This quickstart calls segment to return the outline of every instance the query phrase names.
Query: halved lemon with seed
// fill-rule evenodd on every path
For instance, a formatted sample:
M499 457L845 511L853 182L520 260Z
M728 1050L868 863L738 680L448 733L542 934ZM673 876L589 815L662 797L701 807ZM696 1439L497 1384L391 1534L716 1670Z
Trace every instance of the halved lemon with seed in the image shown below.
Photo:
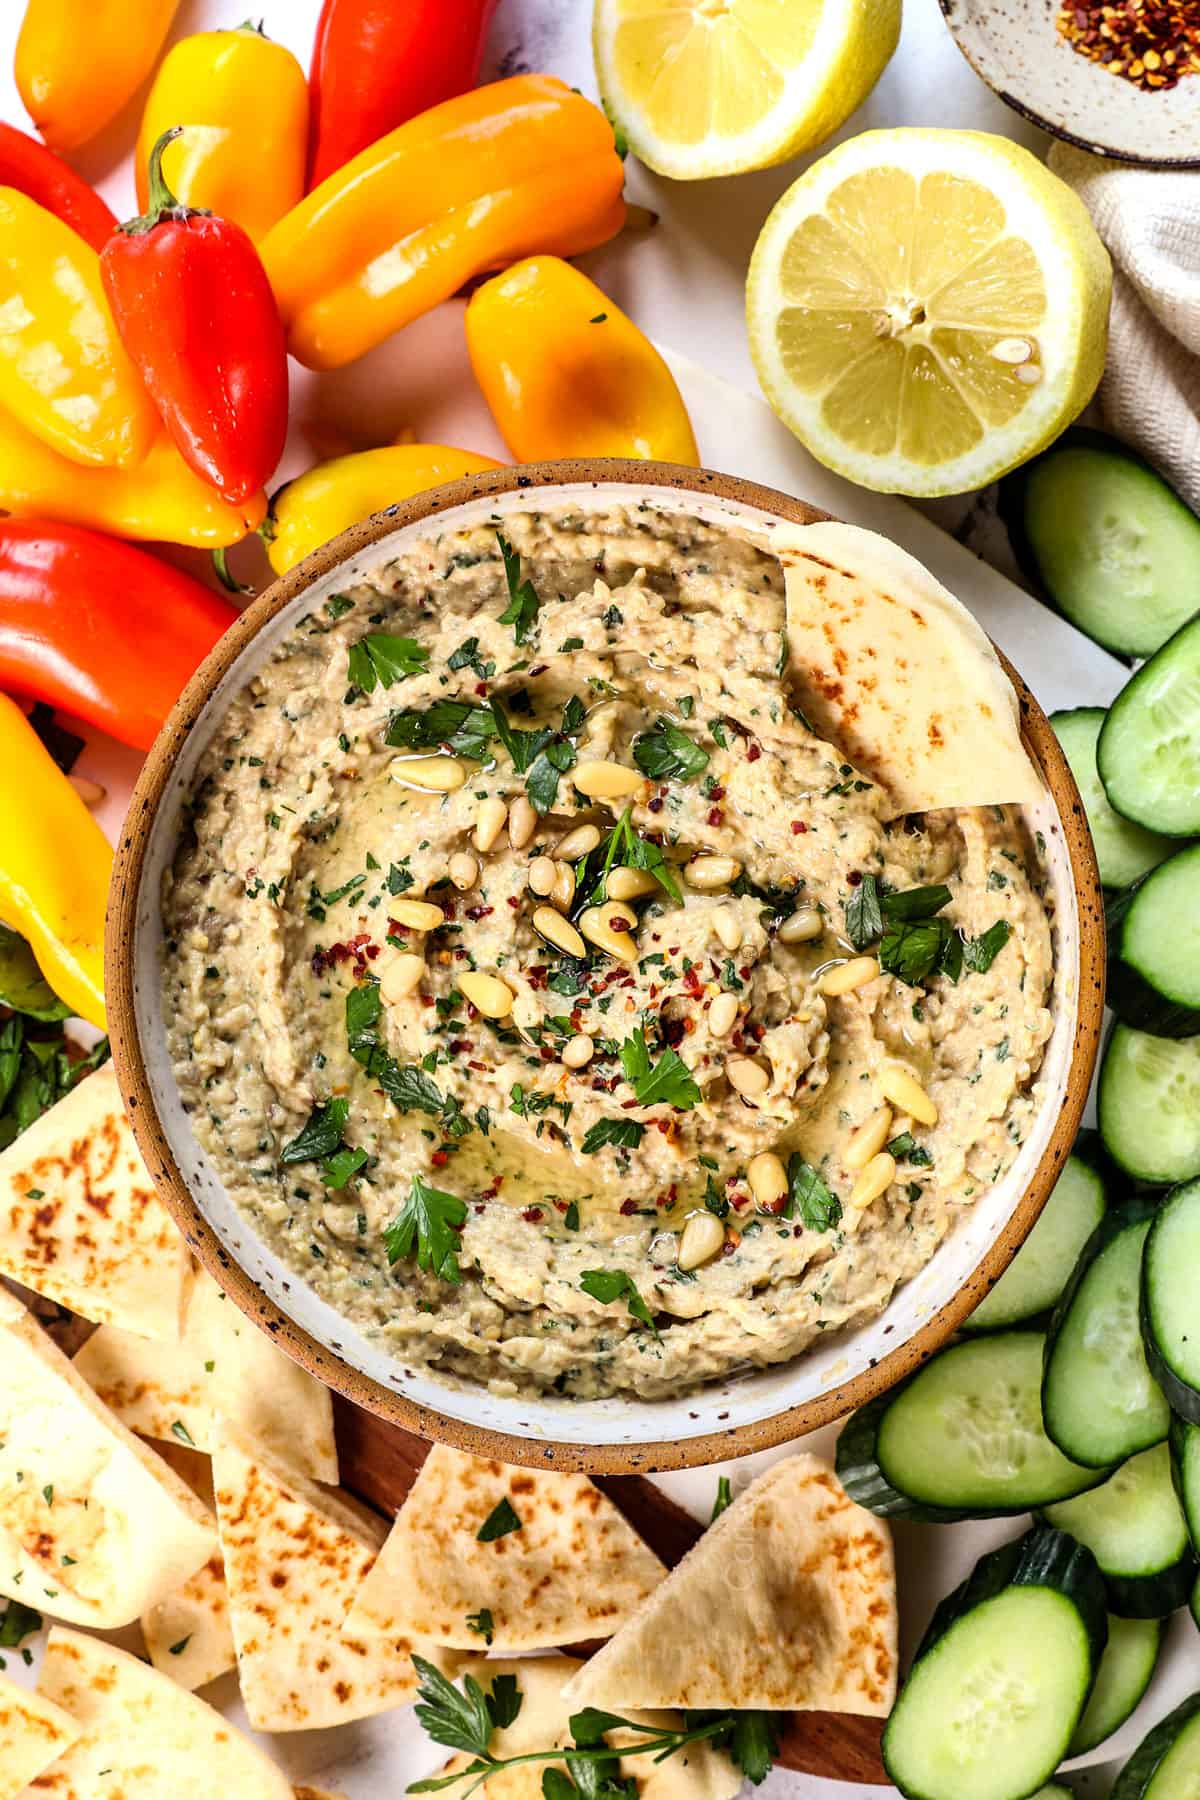
M640 159L659 173L681 179L703 178L763 168L823 143L870 93L898 43L902 0L595 0L593 43L598 80L606 106Z
M1080 199L1031 154L1010 141L986 134L935 129L897 129L863 134L837 147L807 171L776 204L761 233L750 266L747 295L750 347L764 392L778 415L820 461L865 487L917 496L958 493L984 485L1045 447L1087 403L1103 372L1111 285L1109 258Z

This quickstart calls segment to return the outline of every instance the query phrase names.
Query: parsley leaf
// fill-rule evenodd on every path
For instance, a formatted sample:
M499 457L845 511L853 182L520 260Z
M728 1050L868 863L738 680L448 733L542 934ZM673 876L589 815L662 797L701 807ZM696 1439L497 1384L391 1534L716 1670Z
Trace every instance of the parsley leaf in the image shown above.
M348 1048L352 1057L365 1066L369 1065L372 1053L379 1045L378 1023L382 1010L382 999L378 983L372 980L353 988L346 994L345 1009L345 1024Z
M928 1150L917 1143L911 1132L904 1132L886 1144L885 1148L897 1161L905 1160L917 1167L932 1167L932 1158Z
M424 1658L414 1653L411 1659L419 1679L419 1696L415 1711L419 1722L434 1741L449 1748L463 1751L474 1757L486 1759L494 1724L487 1696L472 1676L465 1677L462 1692L439 1670Z
M900 921L924 920L930 918L948 904L952 896L949 888L944 883L901 891L885 893L882 899L882 909L887 918Z
M513 1724L520 1713L524 1697L514 1674L500 1674L493 1678L490 1693L487 1697L487 1705L495 1729L502 1730Z
M807 1228L823 1232L837 1225L842 1215L841 1202L813 1166L795 1153L789 1157L787 1166L788 1198L784 1216L789 1218L798 1216Z
M490 1542L522 1529L524 1524L506 1495L497 1503L476 1533L476 1541L483 1543Z
M705 1194L705 1208L720 1220L728 1217L730 1210L730 1203L716 1183L711 1174L706 1177Z
M609 1145L631 1148L640 1144L646 1127L638 1121L625 1118L606 1118L598 1121L588 1128L581 1145L581 1153L588 1156Z
M364 693L372 693L378 685L388 688L401 679L425 672L429 661L429 650L414 639L385 633L370 633L351 646L348 653L348 670L350 682Z
M648 1327L657 1339L659 1334L648 1306L627 1271L603 1270L588 1270L580 1276L580 1288L592 1297L605 1304L624 1298L630 1315Z
M522 579L520 555L501 533L497 531L496 536L503 561L510 605L499 615L499 622L512 625L515 642L522 645L526 642L536 619L540 604L536 590L528 579Z
M468 1629L474 1633L484 1638L486 1644L490 1647L494 1636L494 1619L490 1609L483 1608L478 1611L467 1615L466 1622Z
M550 742L554 734L547 726L533 731L514 728L498 698L493 697L491 709L494 717L496 733L509 756L517 773L526 773L538 755Z
M606 883L608 875L614 865L638 868L651 874L672 899L682 904L682 893L672 868L659 846L640 836L631 824L632 808L627 807L607 837L576 864L576 912L587 906L601 904L607 897Z
M700 1102L701 1092L688 1067L675 1050L667 1049L655 1064L651 1062L643 1028L639 1027L621 1045L619 1055L626 1079L633 1085L638 1102L646 1106L662 1102L679 1110L688 1110Z
M915 985L925 980L939 968L956 933L947 921L935 917L910 922L897 922L888 926L878 950L881 969L910 985Z
M479 640L477 636L472 636L465 639L461 645L447 658L447 668L455 673L465 667L470 667L481 680L489 680L495 671L495 662L481 660L479 649Z
M13 1649L18 1647L26 1637L40 1630L43 1624L42 1616L35 1610L14 1599L10 1599L5 1611L0 1617L0 1649Z
M878 881L874 874L865 874L845 908L847 935L855 948L861 951L866 949L883 934L883 920Z
M298 1134L280 1151L280 1161L286 1165L300 1163L331 1155L339 1148L349 1112L349 1101L340 1097L332 1099L312 1112L308 1121Z
M966 940L963 955L965 966L969 972L986 972L1011 936L1012 928L1007 920L998 920L979 937Z
M441 1279L457 1285L462 1279L457 1257L460 1246L459 1233L467 1218L467 1205L461 1198L430 1186L415 1174L409 1195L396 1218L384 1231L384 1242L389 1264L412 1257L415 1248L419 1268L433 1273Z
M693 780L703 773L710 760L709 754L669 719L659 716L651 731L636 738L633 745L633 759L638 768L651 780Z
M909 959L917 967L928 954L930 974L936 966L952 930L946 921L939 921L935 930L917 934L909 949L905 950L905 933L896 926L930 921L952 898L950 889L941 884L893 892L885 891L876 875L865 874L846 908L847 935L856 949L865 950L882 937L887 950L881 957L882 967L908 980L902 968Z
M423 750L445 747L471 760L486 761L490 756L490 743L497 733L496 721L491 708L463 700L441 699L425 709L405 709L391 714L385 738L387 746Z
M731 1759L753 1785L760 1785L769 1772L779 1751L781 1738L781 1720L777 1714L757 1710L735 1712L727 1749Z

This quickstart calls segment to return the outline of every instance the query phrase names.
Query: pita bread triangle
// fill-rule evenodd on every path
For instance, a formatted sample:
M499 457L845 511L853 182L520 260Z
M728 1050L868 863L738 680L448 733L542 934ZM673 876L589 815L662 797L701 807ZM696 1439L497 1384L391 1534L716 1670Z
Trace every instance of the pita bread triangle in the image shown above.
M800 703L814 731L839 749L849 763L881 785L888 798L882 818L950 807L1036 803L1046 789L1022 742L1017 697L991 643L970 612L913 557L878 534L831 520L781 531L770 543L785 571L789 671L800 690Z
M610 1636L661 1581L667 1571L616 1508L586 1476L516 1468L437 1445L430 1452L351 1611L346 1630L362 1634L414 1636L461 1649L481 1648L480 1615L491 1614L490 1647L497 1652L521 1652ZM478 1533L496 1508L507 1503L521 1521L521 1527L485 1543Z
M50 1634L38 1689L71 1716L82 1735L38 1780L36 1794L58 1800L132 1800L136 1794L182 1800L293 1800L292 1784L253 1743L212 1708L137 1659L102 1640L56 1627Z
M83 1080L0 1154L0 1273L92 1321L116 1325L168 1343L179 1340L192 1263L183 1238L160 1200L136 1146L122 1105L114 1066L109 1062Z
M773 1465L722 1513L627 1625L585 1665L566 1693L573 1707L590 1705L622 1712L631 1704L703 1709L827 1710L883 1717L894 1699L897 1663L897 1620L891 1536L886 1523L849 1500L832 1470L813 1455L800 1454Z
M62 1755L79 1734L79 1728L68 1714L52 1702L0 1676L0 1800L16 1800L33 1780Z
M207 1563L179 1587L152 1606L140 1621L145 1646L153 1667L191 1692L236 1669L236 1662L222 1557L218 1548ZM166 1440L157 1450L207 1507L215 1509L210 1457Z
M410 1702L418 1686L411 1660L412 1649L447 1667L445 1655L398 1634L369 1641L340 1635L355 1594L372 1567L386 1532L381 1522L345 1494L323 1490L227 1427L214 1453L213 1466L222 1547L241 1690L251 1724L260 1730L278 1732L334 1726Z

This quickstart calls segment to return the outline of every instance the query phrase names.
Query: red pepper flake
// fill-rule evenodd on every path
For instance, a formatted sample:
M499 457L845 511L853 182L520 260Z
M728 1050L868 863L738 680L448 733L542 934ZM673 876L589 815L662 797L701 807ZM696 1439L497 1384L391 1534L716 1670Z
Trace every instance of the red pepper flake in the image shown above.
M852 887L856 887L861 884L863 878L861 872L857 871L850 871L847 877L848 884Z
M522 1210L521 1216L524 1221L533 1224L539 1223L543 1217L543 1213L541 1207L533 1206Z
M478 905L467 909L465 916L470 922L476 922L494 913L494 907Z
M637 1202L633 1198L629 1198L621 1203L619 1211L622 1216L630 1216L637 1212Z
M751 741L748 747L747 754L747 761L754 762L760 759L762 752L761 747L757 742Z
M474 1071L481 1072L487 1072L489 1066L486 1062L477 1060L468 1060L467 1067Z
M647 810L654 814L660 813L663 809L664 801L660 798L654 795L647 804Z
M561 1214L565 1214L569 1210L568 1203L560 1199L554 1199L552 1203L557 1211Z
M443 1167L449 1162L449 1153L444 1150L440 1149L433 1152L431 1160L434 1166L439 1167Z
M708 795L711 800L718 802L725 798L727 790L724 785L714 783L708 790Z
M519 910L520 905L520 901L518 897L509 895L507 898L507 903L510 908L515 911Z
M1107 0L1070 0L1060 7L1056 23L1059 34L1077 52L1147 92L1171 88L1185 75L1200 73L1200 22L1192 0L1127 0L1124 5Z
M473 1051L475 1047L474 1040L463 1038L450 1040L449 1049L453 1054L463 1054Z
M387 923L388 935L407 938L409 929L398 921L389 917Z
M723 824L724 816L722 809L718 807L711 808L706 816L706 822L711 827L718 827Z
M793 835L798 835L806 833L808 828L804 822L797 820L790 821L790 830Z

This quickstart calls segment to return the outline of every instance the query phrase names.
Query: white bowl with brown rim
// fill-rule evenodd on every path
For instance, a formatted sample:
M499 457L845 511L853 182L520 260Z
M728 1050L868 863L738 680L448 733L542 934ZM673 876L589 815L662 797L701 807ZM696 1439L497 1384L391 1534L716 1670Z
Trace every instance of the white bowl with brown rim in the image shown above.
M1013 670L1026 744L1047 781L1046 797L1028 812L1028 825L1045 839L1055 941L1054 1024L1039 1078L1045 1098L1012 1166L965 1214L920 1274L900 1288L879 1318L787 1363L732 1377L672 1400L509 1398L400 1364L351 1325L258 1238L223 1188L193 1131L172 1075L160 998L163 942L159 891L180 837L182 810L196 769L231 699L307 612L425 530L431 517L457 526L529 506L569 502L574 510L647 496L690 517L737 522L769 533L780 520L803 524L824 515L784 495L725 475L661 465L597 460L486 472L404 502L342 534L264 592L230 629L185 689L146 761L118 848L108 923L106 977L115 1062L137 1139L159 1189L198 1257L243 1310L321 1380L371 1411L425 1437L517 1462L612 1473L691 1466L772 1446L836 1419L906 1375L943 1343L1010 1261L1032 1226L1071 1147L1087 1096L1098 1043L1103 993L1103 916L1095 861L1079 796L1046 718Z

